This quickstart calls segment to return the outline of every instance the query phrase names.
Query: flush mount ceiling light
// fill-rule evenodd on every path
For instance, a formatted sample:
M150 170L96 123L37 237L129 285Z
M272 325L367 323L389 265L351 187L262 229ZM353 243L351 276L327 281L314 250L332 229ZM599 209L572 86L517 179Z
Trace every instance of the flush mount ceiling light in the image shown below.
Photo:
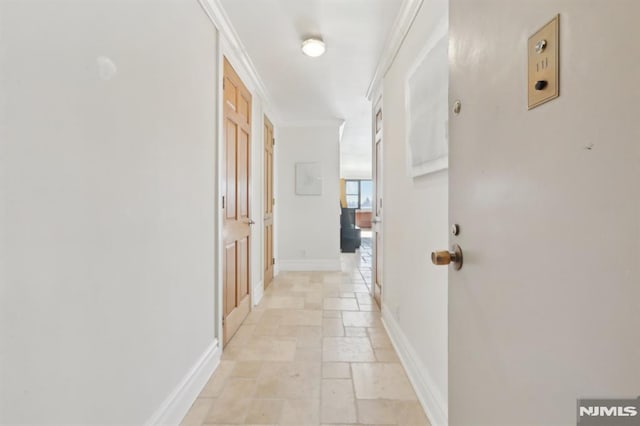
M321 38L316 37L312 37L304 40L302 44L302 50L305 55L312 57L318 57L325 53L325 45Z

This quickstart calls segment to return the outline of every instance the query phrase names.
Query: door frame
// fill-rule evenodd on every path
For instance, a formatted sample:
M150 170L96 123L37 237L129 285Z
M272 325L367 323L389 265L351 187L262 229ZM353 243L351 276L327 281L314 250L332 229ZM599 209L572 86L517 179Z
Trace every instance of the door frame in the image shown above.
M264 291L263 260L262 246L264 245L264 237L262 227L264 220L263 210L264 196L262 187L263 165L263 115L268 115L274 127L274 137L277 136L277 115L273 110L270 103L266 101L253 73L248 69L242 58L243 53L238 51L232 42L227 39L223 31L219 31L217 41L217 90L216 99L217 107L216 158L214 159L217 169L215 175L217 192L214 200L215 210L215 264L216 270L214 288L214 335L222 348L223 334L222 318L224 314L223 307L223 285L224 279L222 271L224 256L224 244L223 237L224 221L221 205L221 200L225 190L222 186L223 178L222 173L224 130L224 93L223 88L224 66L224 57L228 60L252 96L250 154L249 216L256 224L252 232L252 246L249 253L251 257L249 275L249 288L252 300L250 309L260 302ZM277 235L274 235L274 257L277 258ZM274 197L277 197L277 178L274 173ZM274 206L274 229L277 225L277 206ZM274 267L274 278L278 273L277 263ZM274 163L277 163L277 156L274 149Z
M217 93L216 100L218 109L217 114L217 138L216 181L217 193L215 198L216 220L215 244L216 248L216 277L214 298L215 302L214 323L215 336L221 348L224 349L224 329L223 325L224 309L224 278L223 274L224 254L224 218L222 206L222 198L225 194L227 189L223 187L224 178L223 174L225 157L224 156L225 125L224 116L224 65L225 57L234 69L252 96L250 148L248 153L249 157L249 183L248 196L250 200L248 214L251 219L258 223L255 216L262 209L262 205L254 206L255 182L254 164L260 160L255 158L255 140L256 136L255 127L256 108L254 103L255 91L252 78L247 76L241 60L239 60L231 44L225 39L223 34L219 32L217 47ZM254 228L251 233L251 243L249 249L249 275L250 313L257 301L254 297L255 292L254 277L262 277L261 266L256 267L254 260L255 256L254 249L257 243L262 244L261 232Z
M262 191L261 198L263 203L261 208L262 222L261 220L262 244L262 261L267 263L263 263L261 268L262 274L262 280L263 290L266 289L273 280L275 276L275 244L274 240L275 235L274 231L275 227L275 183L275 127L265 112L261 115L263 119L262 150L263 155L262 160L262 175L264 179L261 186ZM264 133L268 124L271 130L272 143L271 148L271 200L268 200L265 185L268 179L266 175L267 171L266 166L266 134ZM267 250L266 245L267 241L266 226L266 207L271 202L271 259L267 258ZM267 283L266 268L271 261L271 279Z
M374 199L375 205L372 210L372 260L371 295L382 310L383 302L383 276L384 268L378 267L378 252L383 260L383 247L378 247L377 239L377 234L384 235L384 229L383 214L377 216L378 206L378 196L382 197L383 191L383 161L382 157L379 162L381 166L379 171L377 167L378 160L377 151L377 109L383 110L383 94L382 88L371 98L375 100L372 104L371 114L372 120L372 182ZM380 144L383 148L384 138L384 111L381 118L381 133ZM380 295L379 300L375 298L376 292L376 285L379 270L380 268ZM380 185L377 184L378 173L380 176ZM382 214L382 204L380 208Z
M253 189L254 185L253 178L254 173L253 144L254 116L253 95L236 69L227 57L223 55L223 72L222 76L223 86L222 98L223 104L222 109L223 123L222 127L224 136L220 144L222 154L219 162L221 181L221 203L220 210L223 224L221 238L223 249L221 254L222 262L220 267L223 277L221 284L223 310L221 314L223 332L221 341L224 346L233 336L240 327L252 309L253 303L253 290L252 285L253 275L256 271L253 265L254 257L254 227L255 223L252 219ZM236 198L233 202L235 217L229 225L226 219L226 212L233 201L224 198L228 193L228 178L227 174L228 160L227 122L229 118L238 115L239 102L235 106L231 117L225 113L230 110L225 103L226 95L224 88L225 81L239 86L236 101L240 99L240 93L245 92L249 96L247 116L249 124L236 122L238 132L242 126L247 128L246 162L244 166L246 173L246 179L243 183L236 172L234 185ZM226 244L231 241L225 239L225 234L233 230L243 233L242 239L246 239L246 257L239 257L238 243L233 236L235 250L234 275L236 282L234 288L236 294L240 288L246 289L246 296L241 300L236 300L237 306L227 314L225 307L226 298L225 293L228 289L228 285L225 281L225 272L228 276L227 264L225 260ZM239 266L246 267L246 286L238 287L238 278L241 274ZM239 162L239 145L236 145L235 166L234 170L238 171L242 168ZM240 193L241 183L243 187L246 181L246 193L242 194L247 198L242 203L238 197ZM246 201L246 216L242 216L247 222L242 221L241 214L241 207ZM246 259L241 264L239 259ZM241 232L239 226L244 228ZM240 141L236 138L236 144ZM246 237L243 235L246 229ZM229 334L229 326L232 332Z

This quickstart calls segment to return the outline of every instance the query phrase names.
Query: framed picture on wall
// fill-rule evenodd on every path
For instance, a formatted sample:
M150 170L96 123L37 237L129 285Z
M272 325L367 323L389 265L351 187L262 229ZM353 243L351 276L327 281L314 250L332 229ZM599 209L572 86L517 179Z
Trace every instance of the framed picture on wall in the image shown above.
M409 176L415 177L448 168L448 39L445 25L441 31L436 31L434 36L428 40L425 46L408 73L405 86L406 126L407 169Z
M295 189L296 195L322 195L322 165L318 162L301 163L295 163Z

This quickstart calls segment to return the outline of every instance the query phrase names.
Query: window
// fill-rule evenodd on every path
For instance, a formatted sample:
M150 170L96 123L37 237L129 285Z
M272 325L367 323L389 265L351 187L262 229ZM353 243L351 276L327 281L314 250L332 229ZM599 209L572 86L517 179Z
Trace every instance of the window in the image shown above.
M346 196L347 207L351 208L367 210L372 210L373 198L372 180L346 180L346 186L345 190Z

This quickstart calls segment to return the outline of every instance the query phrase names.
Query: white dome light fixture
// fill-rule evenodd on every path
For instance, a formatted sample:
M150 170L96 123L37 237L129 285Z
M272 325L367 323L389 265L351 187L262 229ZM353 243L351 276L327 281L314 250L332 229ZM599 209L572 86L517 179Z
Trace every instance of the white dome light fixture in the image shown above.
M326 51L325 45L322 39L318 37L311 37L304 40L302 44L302 50L305 55L312 57L318 57L322 55Z

